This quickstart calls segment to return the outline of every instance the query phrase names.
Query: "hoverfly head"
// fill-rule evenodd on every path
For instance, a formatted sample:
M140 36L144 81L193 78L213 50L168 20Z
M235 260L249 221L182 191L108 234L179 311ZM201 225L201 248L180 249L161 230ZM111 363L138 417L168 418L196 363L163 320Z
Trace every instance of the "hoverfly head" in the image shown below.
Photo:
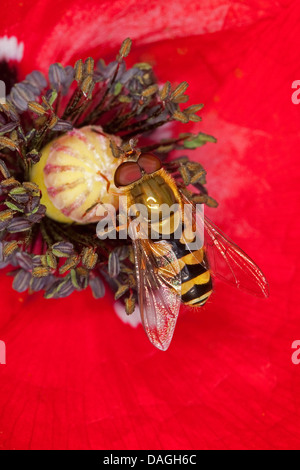
M162 165L160 159L154 155L149 153L142 153L136 161L126 161L122 163L117 169L114 176L114 182L116 187L121 187L128 186L138 181L146 174L152 174L161 169Z

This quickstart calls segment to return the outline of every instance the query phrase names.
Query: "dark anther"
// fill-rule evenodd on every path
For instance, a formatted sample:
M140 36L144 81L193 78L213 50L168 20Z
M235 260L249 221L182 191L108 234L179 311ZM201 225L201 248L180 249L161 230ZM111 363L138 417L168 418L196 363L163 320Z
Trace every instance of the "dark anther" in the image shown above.
M8 63L9 62L4 61L0 61L0 80L4 81L4 82L6 86L6 92L7 96L10 92L10 91L14 84L18 83L18 75L16 66Z

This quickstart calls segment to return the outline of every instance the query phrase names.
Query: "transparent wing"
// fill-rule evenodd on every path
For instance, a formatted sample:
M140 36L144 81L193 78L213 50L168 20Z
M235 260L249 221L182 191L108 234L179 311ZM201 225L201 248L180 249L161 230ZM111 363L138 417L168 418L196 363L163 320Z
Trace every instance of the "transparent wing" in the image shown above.
M269 285L264 275L260 269L250 257L216 227L206 216L204 219L206 252L212 273L221 279L235 285L239 289L241 289L258 296L265 297L269 297Z
M204 246L206 258L202 263L206 268L210 270L213 275L219 278L223 281L227 282L242 290L260 297L269 297L269 285L264 275L260 269L249 256L232 241L215 225L206 217L200 212L198 212L194 204L190 201L182 194L183 200L185 204L192 204L194 208L193 212L194 222L196 222L197 229L200 233L199 239L203 239L202 232L204 232Z
M170 245L165 241L153 242L147 239L135 239L133 242L135 257L139 303L142 321L146 334L153 345L160 349L165 351L169 346L172 339L180 307L181 299L181 280L179 264L177 259Z

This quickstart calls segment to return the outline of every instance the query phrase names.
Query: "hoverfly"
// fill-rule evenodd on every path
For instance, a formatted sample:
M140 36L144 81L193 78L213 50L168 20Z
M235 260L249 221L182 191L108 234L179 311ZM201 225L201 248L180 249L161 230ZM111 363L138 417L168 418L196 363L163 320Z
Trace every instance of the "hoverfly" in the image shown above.
M256 264L235 244L204 216L200 216L205 235L204 245L192 250L185 234L179 239L173 236L179 219L176 212L164 218L160 213L155 229L159 239L152 240L150 236L142 237L132 237L135 256L135 264L138 292L138 299L142 322L147 335L152 344L162 350L166 350L170 345L180 308L181 303L191 306L203 306L211 295L213 289L212 276L215 276L241 289L258 296L267 297L269 292L267 280ZM162 166L160 159L153 154L141 153L136 159L123 161L115 171L114 180L115 186L127 196L128 206L140 204L146 207L145 221L149 231L154 228L151 216L163 203L170 207L176 203L181 207L185 204L192 206L193 221L199 218L193 203L187 199L177 186L173 178Z

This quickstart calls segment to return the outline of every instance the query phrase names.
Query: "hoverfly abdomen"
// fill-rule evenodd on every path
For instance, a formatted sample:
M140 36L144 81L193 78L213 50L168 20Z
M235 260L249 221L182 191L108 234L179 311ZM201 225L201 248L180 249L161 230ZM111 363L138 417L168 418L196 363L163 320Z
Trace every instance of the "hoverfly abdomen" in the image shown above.
M213 286L210 271L205 266L207 263L203 247L192 252L188 249L186 245L179 240L172 240L171 242L173 250L179 262L181 279L181 299L184 304L191 306L203 306L206 302L212 293Z

